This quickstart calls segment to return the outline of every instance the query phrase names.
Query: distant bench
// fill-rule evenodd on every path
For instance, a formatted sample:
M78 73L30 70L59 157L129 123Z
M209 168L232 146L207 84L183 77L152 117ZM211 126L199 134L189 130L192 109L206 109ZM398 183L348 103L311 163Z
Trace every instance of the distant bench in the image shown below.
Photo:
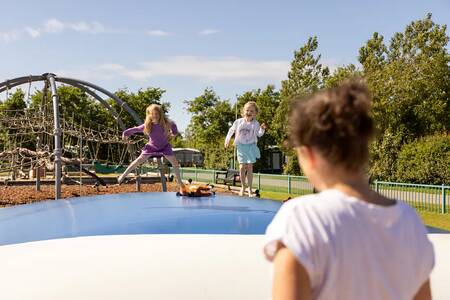
M230 169L226 171L216 171L216 176L215 181L217 184L221 184L235 186L239 185L240 187L240 175L238 170Z

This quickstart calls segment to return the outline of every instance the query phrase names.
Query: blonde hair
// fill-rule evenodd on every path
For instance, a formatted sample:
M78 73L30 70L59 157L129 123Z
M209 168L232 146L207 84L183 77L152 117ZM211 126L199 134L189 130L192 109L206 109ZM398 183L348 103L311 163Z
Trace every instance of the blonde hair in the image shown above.
M247 101L241 110L241 116L244 117L245 117L245 108L248 106L253 106L255 109L256 115L260 114L259 113L259 109L255 101L248 101L248 103Z
M146 135L150 135L152 129L152 125L151 112L153 111L157 111L159 115L159 118L158 123L163 129L167 137L169 137L171 132L171 128L172 122L170 119L168 119L160 105L154 104L150 104L146 109L146 116L144 124L144 132Z

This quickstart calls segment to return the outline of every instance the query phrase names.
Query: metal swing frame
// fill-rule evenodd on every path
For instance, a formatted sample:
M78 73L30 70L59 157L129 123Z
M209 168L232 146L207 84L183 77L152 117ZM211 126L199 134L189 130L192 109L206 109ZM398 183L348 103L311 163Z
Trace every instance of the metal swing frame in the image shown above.
M45 73L41 75L30 75L16 78L0 82L0 93L5 91L9 94L10 89L23 84L35 82L44 81L44 85L45 96L48 86L51 91L54 119L54 152L55 158L54 162L55 166L55 199L61 199L61 179L62 167L61 154L62 150L61 145L61 136L62 132L60 122L59 99L56 82L66 84L78 88L100 102L113 117L122 130L127 129L116 110L105 100L97 93L102 93L115 101L121 108L126 110L133 118L137 125L144 123L136 112L128 106L128 104L112 93L101 87L86 81L64 77L60 77L52 73ZM162 166L158 163L160 171L162 186L163 191L167 191L165 176L164 177ZM136 188L140 192L140 179L139 172L137 172L138 180L136 180ZM36 186L39 186L39 178L37 178ZM130 144L127 148L131 155Z

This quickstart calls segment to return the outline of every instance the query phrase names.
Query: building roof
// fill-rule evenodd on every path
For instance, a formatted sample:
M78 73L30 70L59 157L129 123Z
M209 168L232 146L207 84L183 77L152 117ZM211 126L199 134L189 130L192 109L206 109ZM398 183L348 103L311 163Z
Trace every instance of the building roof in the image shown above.
M175 152L184 151L194 152L197 153L201 153L201 151L197 149L191 148L173 148L174 153Z

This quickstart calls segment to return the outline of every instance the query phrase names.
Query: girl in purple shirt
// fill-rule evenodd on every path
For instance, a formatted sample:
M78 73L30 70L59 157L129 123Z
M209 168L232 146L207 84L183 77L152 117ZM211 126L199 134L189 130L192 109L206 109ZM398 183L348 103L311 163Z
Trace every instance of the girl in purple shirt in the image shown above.
M172 164L180 190L184 188L180 174L179 163L174 155L169 139L179 133L178 132L176 124L166 117L160 105L153 104L147 107L145 121L142 125L125 130L122 135L123 140L127 140L132 135L136 133L141 132L149 136L149 141L144 147L139 157L130 164L123 174L118 177L118 183L121 184L128 174L142 164L147 161L150 156L163 156Z

